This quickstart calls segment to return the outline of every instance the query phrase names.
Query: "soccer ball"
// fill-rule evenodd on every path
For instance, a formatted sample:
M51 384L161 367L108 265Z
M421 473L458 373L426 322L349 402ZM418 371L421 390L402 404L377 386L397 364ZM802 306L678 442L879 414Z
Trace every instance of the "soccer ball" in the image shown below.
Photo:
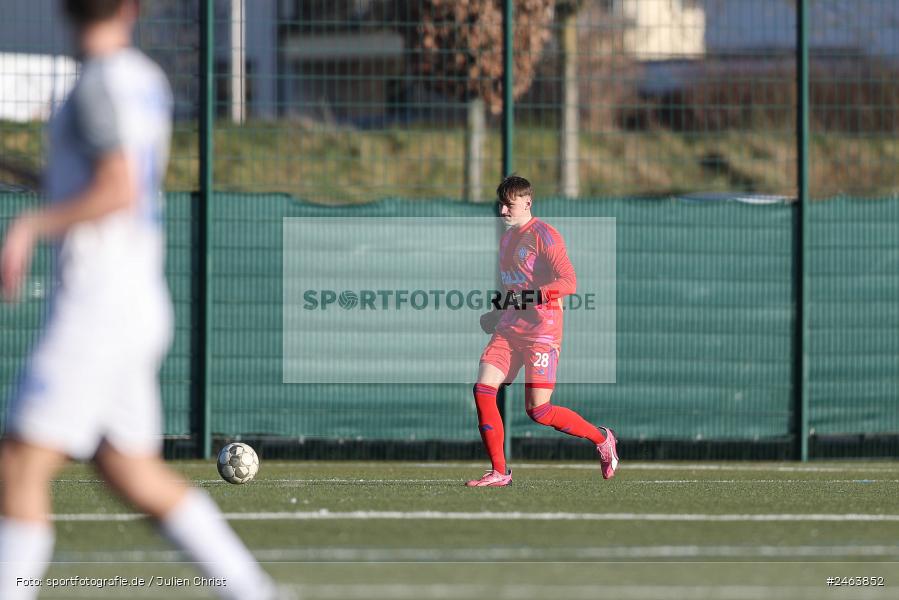
M228 444L222 448L218 455L217 464L218 472L225 481L234 484L243 484L252 480L259 471L259 459L253 448L243 443L235 442Z

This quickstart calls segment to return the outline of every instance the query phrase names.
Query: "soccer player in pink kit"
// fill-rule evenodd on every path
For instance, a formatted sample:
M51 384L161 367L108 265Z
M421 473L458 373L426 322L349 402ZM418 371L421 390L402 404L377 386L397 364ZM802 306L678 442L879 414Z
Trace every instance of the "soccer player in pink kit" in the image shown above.
M473 390L482 440L493 465L480 479L467 481L468 487L498 487L511 485L512 471L507 468L504 453L504 426L495 402L499 386L513 382L520 369L525 367L525 400L527 413L533 421L573 436L584 438L595 444L599 454L602 474L605 479L613 478L618 465L615 434L611 429L592 425L575 412L551 402L561 348L563 325L562 298L576 291L576 274L567 254L563 238L552 226L531 215L532 187L526 179L512 174L503 180L497 190L501 217L507 229L500 241L500 271L504 292L493 311L482 316L481 327L492 336L480 359L478 378Z

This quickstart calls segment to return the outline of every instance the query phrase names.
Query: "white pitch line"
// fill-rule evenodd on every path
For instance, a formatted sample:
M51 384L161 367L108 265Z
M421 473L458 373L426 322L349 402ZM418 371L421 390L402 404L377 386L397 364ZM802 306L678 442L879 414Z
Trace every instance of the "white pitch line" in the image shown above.
M599 596L628 600L769 600L773 598L789 598L793 600L820 600L824 586L794 585L637 585L596 583L592 584L506 584L498 582L494 584L460 583L423 583L419 584L397 583L323 584L289 584L280 586L296 592L299 597L317 600L368 600L385 598L392 600L452 600L492 598L499 600L543 600L547 598L564 598L572 600L593 600ZM140 589L126 588L106 588L103 598L171 598L171 591L159 588ZM890 597L884 588L852 588L852 600L872 600ZM178 597L193 598L209 598L209 589L192 587L178 589ZM88 589L66 589L64 598L97 598L97 591Z
M822 596L822 586L732 585L610 585L598 582L591 585L555 584L458 584L452 583L424 584L336 584L290 585L304 597L325 600L369 600L373 598L388 598L392 600L458 600L464 598L480 599L487 597L499 600L543 600L547 598L564 598L572 600L593 600L599 596L627 600L769 600L773 598L808 599L819 600ZM887 592L882 588L853 588L853 600L887 598Z
M853 471L899 473L899 461L886 461L877 465L860 465L848 462L844 465L796 465L770 462L758 464L725 464L627 461L626 456L621 465L622 470L664 470L687 471L743 471L820 473ZM476 461L468 462L442 462L363 461L346 463L353 468L369 468L379 470L413 468L417 469L474 468L481 468L484 464ZM550 462L537 463L529 462L515 463L509 466L520 469L549 470L599 470L598 460L594 462L575 463L565 462L554 463ZM275 460L267 461L263 458L263 466L294 468L304 470L324 465L341 467L343 463L332 461L293 461ZM179 469L185 470L214 468L214 462L179 464L175 461L172 465Z
M877 472L894 473L899 472L899 463L893 463L883 466L868 466L848 464L844 466L778 465L767 464L755 465L687 464L624 463L627 468L633 470L649 470L712 471L746 471L828 473L833 472L843 473L854 471Z
M488 512L404 511L362 511L332 512L326 509L315 511L277 512L253 512L223 513L224 518L231 521L324 520L407 520L494 521L644 521L667 522L793 522L802 521L825 522L899 522L899 514L716 514L666 513L586 513L552 512L535 513L527 512ZM143 520L145 515L130 513L80 513L52 515L52 520L63 522L112 522Z
M800 558L899 557L899 546L878 545L868 546L845 545L841 546L783 546L761 545L733 546L672 545L634 546L519 548L358 548L346 547L274 548L253 550L253 555L261 562L311 562L324 561L347 562L466 562L497 561L501 562L560 561L593 561L629 559L664 559L731 558L746 559L795 557ZM186 560L182 553L172 550L128 550L120 552L60 552L53 558L58 563L96 562L113 564L135 562L181 562Z
M269 479L255 479L252 485L269 484L288 484L292 483L303 484L408 484L463 483L463 478L429 479L377 479L355 478L309 478ZM52 483L100 484L107 482L101 479L56 479ZM188 483L203 484L224 484L229 483L221 479L191 479ZM171 481L181 481L179 478Z
M817 599L821 597L821 588L817 586L729 585L682 586L674 585L607 585L598 583L593 585L529 585L525 584L503 585L440 584L436 585L323 585L295 586L306 597L324 599L367 600L373 598L389 598L393 600L457 600L461 598L480 598L489 597L501 600L542 600L548 598L564 598L572 600L593 600L598 596L629 600L768 600L772 598ZM887 597L883 590L869 588L857 595L853 594L854 599L871 599Z
M899 479L747 479L674 479L628 480L621 481L621 485L672 484L813 484L819 485L841 483L865 484L882 483L899 483ZM296 484L300 485L329 484L373 485L390 484L405 485L424 484L461 484L465 478L425 479L377 479L355 478L312 478L268 479L255 479L251 485L275 485ZM52 482L56 484L106 484L104 479L59 479ZM191 479L190 483L201 485L223 485L228 483L221 479Z
M895 473L899 472L899 462L893 466L859 466L855 465L837 466L825 466L777 465L767 464L755 465L739 464L735 465L719 464L687 464L636 462L632 463L623 461L621 465L622 472L629 470L664 470L687 471L742 471L826 473L831 472L844 473L848 471L857 471ZM523 463L514 466L523 469L571 469L578 470L582 469L591 470L598 469L598 464L587 464L571 463L567 464ZM427 462L421 465L426 466Z
M814 484L853 483L859 484L882 483L899 483L899 479L693 479L687 480L672 479L668 480L629 480L623 483L632 484L686 484L705 483L726 484L733 483L738 484L742 483L753 484L765 483Z

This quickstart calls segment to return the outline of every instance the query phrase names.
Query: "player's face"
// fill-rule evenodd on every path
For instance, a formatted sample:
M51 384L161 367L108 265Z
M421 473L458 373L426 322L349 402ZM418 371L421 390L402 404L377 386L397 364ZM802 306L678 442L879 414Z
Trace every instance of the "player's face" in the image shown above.
M75 37L76 49L81 57L104 53L108 50L108 46L115 48L130 45L132 34L140 13L138 0L126 0L107 18L95 21L88 25L83 27L72 26Z
M508 198L504 202L500 202L500 216L506 226L511 227L515 227L525 224L531 217L530 211L531 203L531 195L523 194Z

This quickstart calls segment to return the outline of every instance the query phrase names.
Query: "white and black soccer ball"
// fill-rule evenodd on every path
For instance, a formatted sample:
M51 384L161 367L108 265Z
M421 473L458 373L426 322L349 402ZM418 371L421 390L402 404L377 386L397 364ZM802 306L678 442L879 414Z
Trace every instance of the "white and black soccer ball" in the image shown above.
M253 448L246 444L238 442L228 444L221 449L218 455L217 464L218 472L225 481L234 484L244 484L252 480L259 471L259 459Z

